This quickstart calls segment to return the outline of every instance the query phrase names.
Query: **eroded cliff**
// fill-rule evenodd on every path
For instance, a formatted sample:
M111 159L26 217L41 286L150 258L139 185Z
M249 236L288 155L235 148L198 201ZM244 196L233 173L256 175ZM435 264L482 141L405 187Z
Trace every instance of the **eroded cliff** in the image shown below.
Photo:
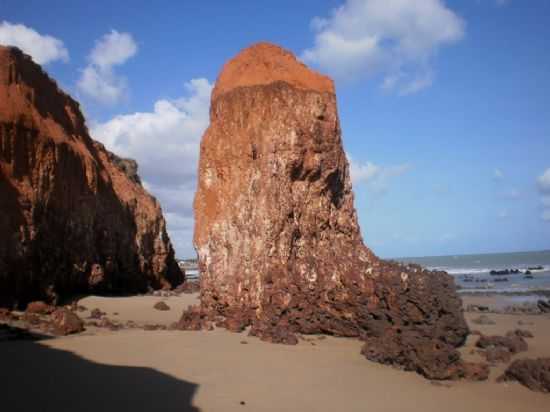
M43 299L55 302L59 297L90 291L121 292L126 293L175 286L184 280L174 258L174 252L166 231L165 223L159 203L141 187L135 162L119 158L91 139L77 102L60 90L56 84L31 58L15 48L0 46L0 304L21 306L32 300Z

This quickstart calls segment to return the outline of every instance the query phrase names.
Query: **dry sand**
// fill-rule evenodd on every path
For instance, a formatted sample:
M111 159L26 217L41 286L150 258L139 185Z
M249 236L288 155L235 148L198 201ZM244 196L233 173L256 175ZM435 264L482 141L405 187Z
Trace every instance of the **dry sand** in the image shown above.
M404 372L368 361L360 355L361 343L353 339L309 337L295 346L268 344L254 338L221 330L199 332L124 330L116 332L90 330L88 334L33 342L6 342L0 344L0 389L5 410L60 411L225 411L424 411L450 412L497 411L550 411L550 395L533 392L517 384L497 384L494 379L505 367L492 368L490 381L480 383L464 382L434 384L411 372ZM185 295L180 297L87 298L79 302L91 309L98 307L110 315L118 311L120 320L157 323L170 323L177 320L183 307L196 301L196 296ZM550 316L490 315L497 324L488 326L470 325L486 334L501 334L518 327L518 320L533 323L520 327L532 331L536 338L528 340L530 350L515 357L550 356ZM469 359L480 359L470 353L477 337L471 336L462 351ZM166 312L155 311L151 306L162 299L173 309ZM467 313L468 322L480 315Z

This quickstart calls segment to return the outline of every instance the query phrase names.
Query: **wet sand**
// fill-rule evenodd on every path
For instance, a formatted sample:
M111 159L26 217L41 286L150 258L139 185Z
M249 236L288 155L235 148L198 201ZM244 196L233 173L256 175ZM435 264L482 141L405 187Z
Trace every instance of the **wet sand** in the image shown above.
M91 329L82 335L32 342L5 342L0 345L1 386L9 402L19 402L20 410L49 410L214 411L441 411L550 411L550 395L533 392L515 383L496 383L495 379L503 371L504 366L492 368L489 382L447 382L435 384L415 374L370 362L360 355L361 342L351 339L311 336L294 346L276 345L223 330L193 332L126 330L115 332ZM89 297L79 302L90 309L97 307L108 313L119 312L119 319L158 323L170 323L177 320L183 307L196 301L196 296L184 295L180 297L161 298L152 296L124 298L105 298ZM466 316L472 328L487 334L501 334L518 327L530 330L536 337L528 340L529 351L514 358L550 356L550 316L488 314L496 325L474 325L470 321L480 314L467 312ZM467 359L480 360L479 356L470 354L477 337L471 335L462 351ZM165 313L151 308L158 300L163 300L173 309ZM24 390L34 392L34 396L17 395ZM518 320L531 324L519 326Z

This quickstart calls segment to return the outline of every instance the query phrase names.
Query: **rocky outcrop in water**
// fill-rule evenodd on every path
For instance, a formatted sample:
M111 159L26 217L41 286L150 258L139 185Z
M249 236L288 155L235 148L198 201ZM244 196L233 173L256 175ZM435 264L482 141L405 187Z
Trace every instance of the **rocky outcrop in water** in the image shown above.
M296 344L296 333L321 333L365 339L363 353L367 358L418 372L432 379L486 376L486 368L473 368L462 362L456 348L463 343L468 332L452 277L443 272L432 272L415 265L403 265L378 259L363 243L354 207L348 162L343 149L334 86L330 79L309 69L287 51L273 45L261 43L244 50L224 66L212 94L209 126L201 141L198 189L194 202L195 218L194 244L198 254L201 280L201 306L185 313L177 326L182 329L197 329L199 325L210 326L212 322L237 332L251 325L251 334L271 342Z
M53 304L61 297L75 293L92 291L127 292L146 291L148 287L166 288L180 284L184 277L174 260L174 252L167 234L160 206L141 186L135 161L119 158L90 138L78 103L58 88L56 84L31 58L14 48L0 46L0 305L22 306L33 300L45 300Z

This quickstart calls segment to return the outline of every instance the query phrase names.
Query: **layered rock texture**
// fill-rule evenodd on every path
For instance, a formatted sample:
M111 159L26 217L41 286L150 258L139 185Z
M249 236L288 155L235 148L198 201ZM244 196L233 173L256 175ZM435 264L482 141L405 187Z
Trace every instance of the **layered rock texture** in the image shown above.
M184 314L179 327L197 329L197 315L202 323L213 321L232 330L251 326L251 334L272 342L295 343L297 333L323 333L365 339L363 352L367 358L413 370L435 379L453 378L478 373L462 363L455 348L463 343L468 332L452 278L443 272L429 272L418 266L405 266L380 260L363 243L354 207L348 162L343 149L334 87L332 80L309 69L287 51L263 42L244 50L224 66L212 95L209 127L201 142L198 189L194 204L196 220L194 242L198 254L201 279L201 306Z
M174 259L174 252L166 232L165 222L158 202L144 190L137 175L137 166L134 161L119 158L91 139L77 102L61 91L42 69L18 49L0 46L0 304L21 306L30 301L39 299L54 302L60 297L78 292L97 291L128 292L143 291L150 287L163 289L183 282L183 276Z

